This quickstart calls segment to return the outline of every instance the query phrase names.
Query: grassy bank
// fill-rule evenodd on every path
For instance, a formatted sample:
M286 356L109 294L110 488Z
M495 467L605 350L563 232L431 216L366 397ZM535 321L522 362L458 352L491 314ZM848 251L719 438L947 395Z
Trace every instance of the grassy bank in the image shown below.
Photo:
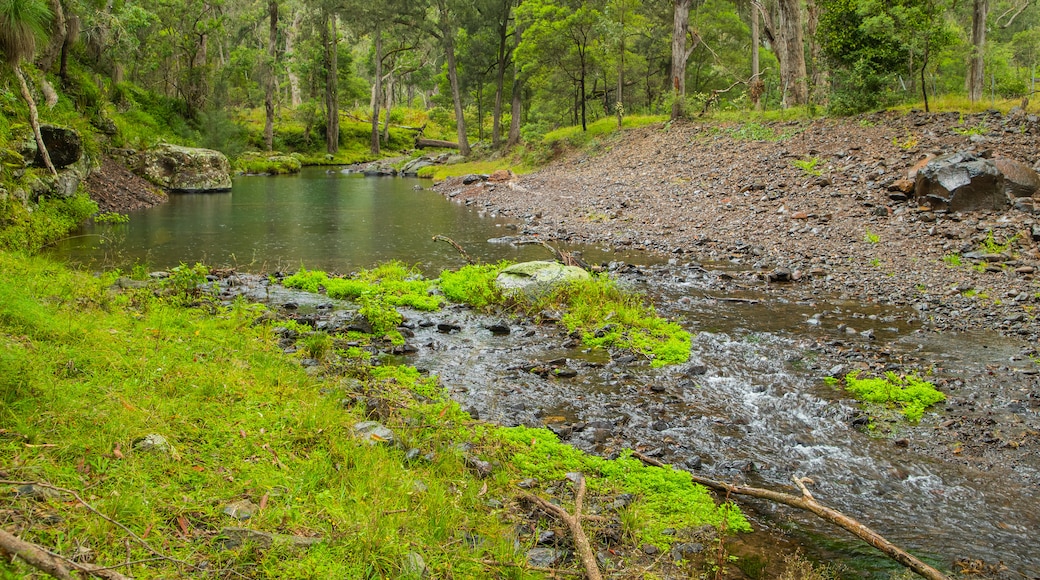
M653 565L636 546L649 542L666 549L703 524L738 532L749 528L736 507L719 507L682 472L650 468L624 456L614 462L581 454L542 429L502 428L473 421L445 396L438 379L405 366L384 366L363 347L378 336L333 336L279 321L262 307L241 302L222 306L199 287L205 268L181 268L163 283L142 287L113 273L90 276L42 259L0 252L0 463L3 467L0 503L6 529L59 554L79 557L139 578L204 575L262 577L419 577L424 567L434 578L541 577L523 563L538 534L555 524L520 500L517 482L535 477L534 493L545 496L551 488L569 510L572 497L565 473L580 470L589 478L590 499L605 519L587 523L595 537L612 525L626 540L612 554L616 566ZM80 506L71 496L11 482L43 482L77 492L97 513ZM361 434L354 427L367 419L382 422L394 436ZM25 565L4 560L0 573L11 579L29 573ZM633 493L634 501L622 508L611 508L619 493ZM294 356L283 353L287 339L299 349ZM235 527L278 536L246 535Z

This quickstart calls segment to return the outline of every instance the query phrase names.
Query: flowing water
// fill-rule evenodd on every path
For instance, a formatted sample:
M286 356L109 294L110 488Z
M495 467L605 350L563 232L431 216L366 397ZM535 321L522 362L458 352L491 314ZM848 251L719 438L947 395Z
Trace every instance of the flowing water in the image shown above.
M868 524L895 542L946 569L959 557L1006 564L1010 578L1040 578L1040 462L1034 457L1009 466L983 468L941 460L850 427L857 408L819 378L854 368L855 362L872 356L868 343L883 344L889 357L912 356L976 377L1016 356L1023 345L997 336L932 335L920 332L915 311L822 299L811 302L788 301L752 290L730 295L712 284L702 268L671 265L618 273L625 282L652 296L661 311L695 332L692 366L659 369L573 346L559 329L518 321L509 336L495 336L483 329L480 317L462 308L431 314L409 313L419 351L403 360L440 375L455 398L482 418L507 423L549 426L574 445L605 454L630 446L716 478L776 488L789 485L791 475L812 477L815 497ZM453 248L430 240L435 233L450 236L483 260L545 258L544 249L485 243L487 239L515 234L506 221L445 200L437 194L413 189L416 180L373 178L311 170L292 178L239 177L231 194L175 195L168 204L134 214L129 225L96 226L58 248L58 254L74 261L125 265L140 261L156 268L201 261L260 272L299 265L344 272L394 258L430 271L462 264ZM835 536L834 529L777 506L758 503L757 518L807 537ZM562 364L578 371L573 379L555 379L529 372L533 364ZM843 559L859 558L866 550L853 539L832 542L827 549ZM463 331L446 335L420 323L424 318L457 322ZM903 437L928 439L937 419L928 418ZM590 260L641 261L637 256L612 256L582 247ZM883 558L866 556L867 569L883 569ZM873 339L844 331L846 325L873 332ZM1022 408L1023 420L1037 424L1037 412ZM823 343L842 347L820 350Z

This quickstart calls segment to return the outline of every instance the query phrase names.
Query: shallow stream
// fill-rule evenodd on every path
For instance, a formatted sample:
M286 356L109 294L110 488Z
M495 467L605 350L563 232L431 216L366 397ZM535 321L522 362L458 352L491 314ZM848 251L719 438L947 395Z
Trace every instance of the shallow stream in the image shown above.
M901 429L895 437L875 437L856 427L858 407L820 379L886 361L915 360L953 377L950 405L980 403L975 415L1005 413L1028 431L1040 425L1036 404L1023 404L1037 393L1034 373L993 379L994 369L1030 365L1016 359L1026 345L994 335L937 335L921 331L915 310L852 303L825 296L800 301L755 288L735 290L720 281L730 264L670 264L638 254L620 256L580 247L590 262L615 261L642 265L616 269L616 277L652 298L659 310L695 333L692 362L679 368L652 369L643 362L585 350L555 327L514 321L511 334L499 337L484 329L485 320L460 307L432 314L409 312L417 352L403 360L441 376L455 398L482 418L509 424L546 425L575 445L607 455L628 446L718 479L787 489L792 475L811 477L816 498L839 509L942 568L952 569L957 558L1004 562L1007 577L1040 579L1040 460L1033 454L985 464L943 460L934 452L945 416L932 413L917 427ZM57 255L79 263L126 267L136 263L159 269L196 261L254 272L291 271L300 266L343 272L392 259L418 265L429 274L463 263L453 248L430 239L438 233L454 238L481 261L545 259L545 250L486 241L516 234L514 224L415 187L419 180L375 178L311 169L296 177L239 177L231 194L174 195L168 204L133 214L129 224L92 226L57 248ZM758 519L802 537L844 537L833 529L784 508L756 503ZM876 571L888 565L850 537L829 543L823 552ZM575 370L573 378L552 378L530 372L532 366L548 364ZM463 330L444 335L422 320L456 322ZM284 294L264 294L276 304Z

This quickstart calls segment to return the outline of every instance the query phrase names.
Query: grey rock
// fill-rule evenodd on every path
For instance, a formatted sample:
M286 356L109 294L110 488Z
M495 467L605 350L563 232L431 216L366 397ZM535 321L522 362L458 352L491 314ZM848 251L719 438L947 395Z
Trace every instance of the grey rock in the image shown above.
M539 567L551 567L560 564L568 555L568 551L552 548L533 548L527 552L526 558L528 565Z
M146 452L159 452L166 453L170 452L172 448L166 438L161 435L155 434L149 434L144 437L133 441L133 449L137 451Z
M322 538L280 534L235 527L228 527L221 530L219 538L225 549L233 549L248 544L253 544L263 549L267 549L279 542L301 548L305 548L322 542Z
M915 195L919 201L927 204L936 209L945 209L951 211L968 211L988 209L1002 210L1009 206L1006 193L1004 176L993 162L969 152L960 152L939 157L931 161L916 175Z
M189 192L224 191L231 189L231 166L226 156L218 151L207 149L184 147L168 144L161 144L151 149L139 152L123 152L123 159L131 170L155 184L170 190Z
M1040 175L1028 165L1016 160L1005 158L996 158L991 161L1004 176L1005 193L1012 199L1019 198L1028 198L1040 191Z
M366 421L355 424L353 427L354 432L362 439L366 441L371 445L384 444L389 445L393 445L395 441L394 433L389 429L380 423L375 421Z
M704 546L699 543L678 543L673 545L670 553L672 560L676 562L684 560L688 560L692 557L700 553L704 550Z
M44 124L40 126L40 132L52 163L57 170L76 164L83 156L83 150L82 141L79 134L74 130L53 125ZM38 167L43 167L44 163L41 155L37 151L35 156L34 165Z
M15 496L41 500L56 499L60 497L61 493L57 490L46 487L30 484L25 484L15 488Z
M537 298L548 293L558 286L575 281L589 280L590 276L588 272L581 268L574 266L567 266L557 262L545 261L521 262L508 267L501 271L496 279L496 283L503 291L519 291L531 298Z
M243 521L249 519L260 509L258 505L247 499L243 499L232 503L224 507L222 513L238 520Z
M409 552L405 555L402 567L402 571L407 578L423 578L429 575L429 570L422 556L416 552Z

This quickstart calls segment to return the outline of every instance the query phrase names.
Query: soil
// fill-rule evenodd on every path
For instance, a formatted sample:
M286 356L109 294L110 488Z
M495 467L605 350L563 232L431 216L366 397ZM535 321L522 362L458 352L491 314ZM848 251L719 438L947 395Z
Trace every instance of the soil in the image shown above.
M118 161L107 157L102 160L101 167L92 172L86 181L86 187L91 199L97 203L101 212L127 212L154 206L167 201L167 196L161 189L133 173Z

